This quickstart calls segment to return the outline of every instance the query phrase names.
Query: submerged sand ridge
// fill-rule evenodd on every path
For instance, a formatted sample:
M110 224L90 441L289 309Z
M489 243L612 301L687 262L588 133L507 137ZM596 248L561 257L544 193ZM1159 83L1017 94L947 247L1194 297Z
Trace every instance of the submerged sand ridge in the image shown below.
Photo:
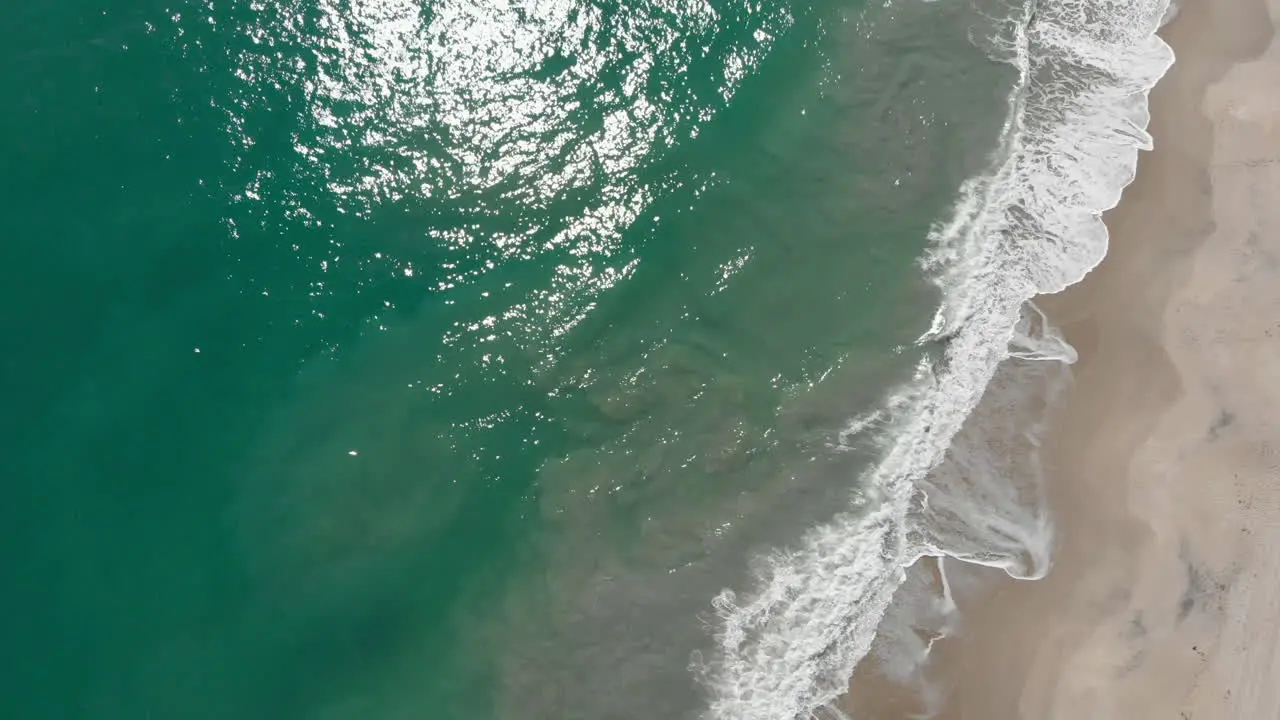
M938 717L1031 720L1137 718L1259 719L1280 717L1280 44L1273 40L1280 22L1280 0L1190 0L1163 33L1179 60L1150 96L1155 152L1143 155L1135 182L1107 220L1112 239L1109 256L1086 280L1042 304L1081 355L1045 446L1051 505L1059 536L1052 571L1043 581L1025 582L946 560L948 574L981 576L983 590L956 591L961 617L953 635L937 643L922 688L935 697L908 702L863 668L845 707L857 718L906 717L939 707Z

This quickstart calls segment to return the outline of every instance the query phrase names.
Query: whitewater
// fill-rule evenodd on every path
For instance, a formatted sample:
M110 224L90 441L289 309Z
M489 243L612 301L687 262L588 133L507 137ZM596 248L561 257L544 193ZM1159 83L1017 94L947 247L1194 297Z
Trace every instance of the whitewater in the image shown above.
M1031 303L1035 296L1057 292L1081 280L1107 253L1108 236L1101 214L1115 206L1134 176L1139 151L1151 148L1146 97L1174 61L1172 50L1155 33L1175 12L1167 0L1071 0L1006 5L989 12L990 32L971 39L994 60L1011 64L1017 71L1000 140L988 171L963 183L950 217L934 226L922 265L943 296L930 329L918 342L927 351L912 380L889 397L880 412L852 421L844 437L869 436L881 447L881 460L860 478L850 506L831 521L809 531L800 543L761 560L753 590L740 595L726 589L713 602L720 623L711 658L696 658L693 669L709 690L708 720L785 720L814 716L844 694L856 665L870 652L888 610L911 567L921 557L947 558L998 568L1017 578L1041 578L1050 568L1053 533L1043 494L1036 450L1044 408L1060 390L1075 353ZM953 611L944 573L939 613ZM931 643L914 649L922 663Z

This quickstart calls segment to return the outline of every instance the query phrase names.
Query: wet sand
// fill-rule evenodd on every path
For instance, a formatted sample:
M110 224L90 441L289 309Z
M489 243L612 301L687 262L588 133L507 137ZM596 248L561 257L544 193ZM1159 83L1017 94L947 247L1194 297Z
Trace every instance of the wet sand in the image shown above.
M1180 15L1162 31L1179 59L1151 96L1155 152L1143 154L1135 182L1107 220L1113 242L1108 257L1084 282L1039 303L1082 355L1045 447L1058 540L1053 569L1044 580L1020 583L989 572L988 590L961 598L960 631L937 645L928 675L945 698L940 718L996 720L1177 718L1257 720L1280 717L1280 42L1272 42L1280 17L1280 0L1188 0Z

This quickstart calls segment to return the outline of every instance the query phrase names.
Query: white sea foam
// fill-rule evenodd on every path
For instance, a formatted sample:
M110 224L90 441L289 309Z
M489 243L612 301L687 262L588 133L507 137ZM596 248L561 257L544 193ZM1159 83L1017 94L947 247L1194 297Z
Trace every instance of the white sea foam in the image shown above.
M1146 94L1174 60L1170 48L1154 34L1165 16L1169 0L1065 0L1051 5L1031 2L1006 18L993 18L993 36L977 41L1020 71L992 170L963 184L951 218L934 229L924 266L943 291L943 301L923 342L945 346L941 359L921 362L913 381L889 399L882 424L883 459L860 481L859 499L848 511L808 533L798 547L769 556L761 564L756 590L742 597L726 589L714 602L722 624L713 661L699 668L712 693L707 718L717 720L788 720L813 716L843 693L856 664L866 655L907 568L923 556L948 557L999 568L1016 577L1036 578L1048 571L1051 532L1035 465L1038 428L1015 424L1061 385L1047 369L1074 361L1074 351L1048 327L1029 300L1076 283L1105 256L1108 238L1100 213L1114 206L1134 174L1139 149L1150 148ZM1019 393L1039 364L1041 395ZM981 400L993 408L965 424Z

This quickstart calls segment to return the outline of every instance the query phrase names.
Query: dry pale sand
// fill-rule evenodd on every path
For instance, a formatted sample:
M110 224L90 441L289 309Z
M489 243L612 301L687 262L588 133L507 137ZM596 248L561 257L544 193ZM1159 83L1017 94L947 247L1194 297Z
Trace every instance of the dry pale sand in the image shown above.
M1136 181L1107 221L1113 235L1110 256L1083 283L1042 304L1081 353L1073 385L1057 415L1046 453L1051 469L1050 491L1060 539L1051 575L1038 582L997 581L993 589L962 604L964 624L959 634L938 644L931 675L946 693L945 719L1175 718L1260 720L1280 718L1280 42L1271 42L1280 19L1280 0L1189 0L1178 18L1163 32L1179 59L1151 97L1156 151L1142 156Z

